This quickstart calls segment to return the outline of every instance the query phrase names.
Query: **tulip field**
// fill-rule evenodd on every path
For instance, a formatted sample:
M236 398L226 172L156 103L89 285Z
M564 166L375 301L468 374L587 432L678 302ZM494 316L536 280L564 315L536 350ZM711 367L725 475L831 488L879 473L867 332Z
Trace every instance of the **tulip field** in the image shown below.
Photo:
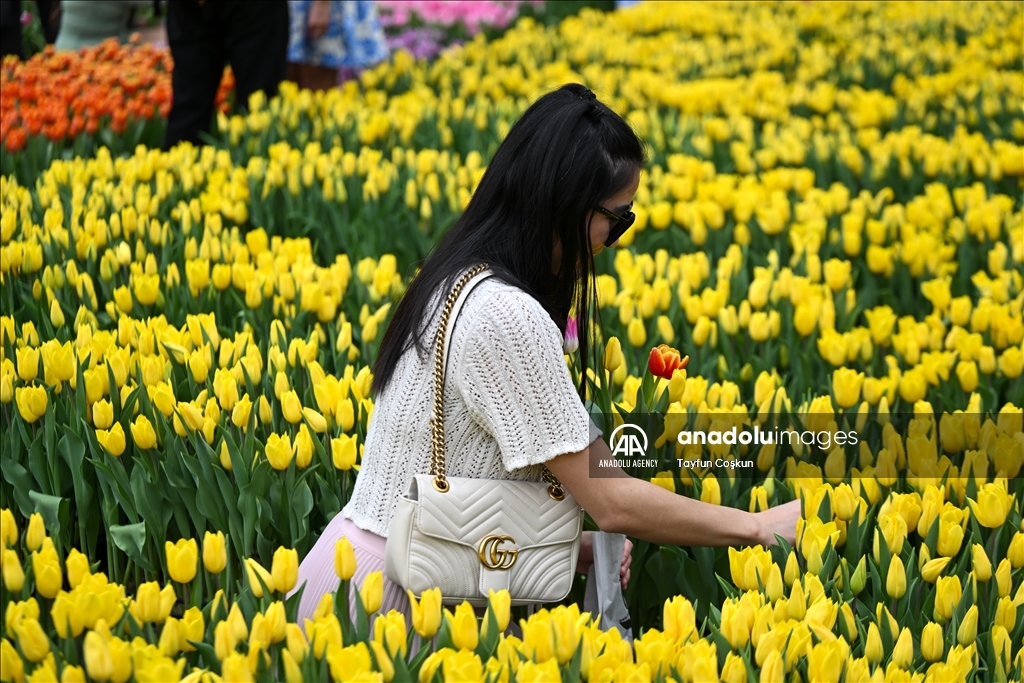
M215 145L160 150L173 64L166 50L113 44L79 53L49 52L0 65L0 427L0 679L7 681L594 681L1022 681L1024 660L1024 7L1019 3L645 3L611 13L584 10L551 27L523 18L498 38L477 37L426 62L403 51L329 92L311 93L286 82L277 97L233 103L229 71L222 85ZM526 616L493 593L485 617L430 590L414 601L412 619L381 613L381 575L349 590L356 563L347 539L337 543L338 594L325 596L313 618L297 624L296 567L351 495L373 409L372 368L383 332L418 263L466 205L498 144L521 112L540 95L567 82L582 82L627 119L649 146L630 233L595 258L600 316L587 404L596 415L660 414L665 427L761 426L786 418L821 434L854 427L860 441L828 446L734 445L713 452L752 459L752 470L737 475L676 464L716 448L657 439L658 467L634 472L679 495L754 511L799 498L803 505L796 546L721 548L660 546L635 539L628 602L634 642L585 611L583 576L565 601ZM581 367L567 339L569 371Z

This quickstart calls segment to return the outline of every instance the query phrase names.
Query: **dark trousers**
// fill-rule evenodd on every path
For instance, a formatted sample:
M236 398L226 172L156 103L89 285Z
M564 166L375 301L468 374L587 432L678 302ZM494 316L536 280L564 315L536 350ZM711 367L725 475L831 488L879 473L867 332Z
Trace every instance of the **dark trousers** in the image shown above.
M0 0L0 58L9 55L15 55L22 59L22 27L20 22L21 10L21 3L14 0Z
M225 63L230 63L234 74L236 104L245 107L251 94L262 89L269 99L277 93L278 84L286 78L289 29L287 0L207 0L201 4L195 0L178 0L167 3L167 35L174 63L172 78L173 103L168 119L164 148L168 149L183 140L202 145L200 133L211 133L215 99Z

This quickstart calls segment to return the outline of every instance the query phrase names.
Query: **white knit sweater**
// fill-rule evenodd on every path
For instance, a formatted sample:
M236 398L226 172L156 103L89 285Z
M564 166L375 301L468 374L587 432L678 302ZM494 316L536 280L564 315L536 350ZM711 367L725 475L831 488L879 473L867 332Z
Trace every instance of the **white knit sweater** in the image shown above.
M541 464L562 454L580 451L600 435L579 398L565 362L561 332L539 303L528 294L493 277L478 284L467 297L452 332L444 386L446 473L451 476L541 480ZM402 356L388 385L377 398L366 439L362 465L351 498L342 513L361 529L386 537L399 498L406 490L413 474L430 472L430 416L434 390L432 350L422 358L413 347ZM433 340L439 324L440 307L432 308L426 339Z

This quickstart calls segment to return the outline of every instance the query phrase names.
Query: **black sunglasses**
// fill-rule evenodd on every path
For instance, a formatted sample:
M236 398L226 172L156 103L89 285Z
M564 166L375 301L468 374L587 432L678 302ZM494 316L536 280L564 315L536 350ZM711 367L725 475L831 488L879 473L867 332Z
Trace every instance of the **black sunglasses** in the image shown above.
M636 216L632 211L628 210L620 216L598 205L594 210L607 217L613 221L605 245L610 248L634 223ZM631 203L627 209L632 208Z

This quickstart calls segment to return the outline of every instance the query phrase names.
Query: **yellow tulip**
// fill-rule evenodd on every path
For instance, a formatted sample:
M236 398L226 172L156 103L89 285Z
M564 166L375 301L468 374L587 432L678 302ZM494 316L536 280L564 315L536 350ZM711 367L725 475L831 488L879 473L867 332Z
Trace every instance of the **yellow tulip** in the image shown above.
M896 555L891 558L886 581L886 592L889 597L893 599L899 599L905 594L907 587L907 582L905 568L900 556Z
M299 429L294 441L295 460L297 468L302 469L307 467L311 462L314 449L313 438L305 424L302 424Z
M869 622L867 636L864 651L864 655L871 664L876 664L882 659L884 652L880 634L877 625L873 622Z
M0 511L0 548L6 548L17 544L19 533L16 521L10 509L5 508Z
M198 546L195 539L180 539L175 543L166 540L165 547L168 572L172 580L179 583L190 583L197 573L198 551Z
M973 572L977 581L985 583L992 578L992 565L982 545L975 542L972 546L971 551Z
M157 437L152 424L148 418L144 415L140 415L131 424L131 431L133 440L138 447L144 450L147 450L154 447L157 442Z
M254 596L258 599L263 597L265 590L272 592L276 589L272 575L252 557L245 560L246 572L249 586Z
M396 610L391 610L385 615L378 616L374 621L374 629L373 640L385 647L387 654L386 658L389 662L392 658L400 655L404 658L407 653L407 631L404 615Z
M51 301L49 317L54 329L59 329L65 324L65 318L62 309L57 299L55 298Z
M627 337L631 345L637 348L644 346L647 340L647 333L646 328L640 318L633 318L629 323L627 327Z
M36 592L44 598L53 599L61 591L63 580L61 568L57 555L51 541L47 539L42 550L32 553L33 576L36 584Z
M978 608L976 604L972 604L969 608L957 631L957 639L960 645L964 647L970 646L977 639L978 615Z
M327 429L327 420L321 413L310 407L305 407L301 410L303 415L315 433L324 433Z
M21 658L13 644L6 638L0 638L0 669L9 680L21 683L24 679L24 665ZM14 635L12 628L9 635Z
M922 578L929 583L935 583L952 558L948 557L941 557L932 560L928 560L921 569Z
M25 576L21 561L15 551L10 549L3 549L0 553L0 570L5 588L13 594L19 593L23 586Z
M295 452L290 437L286 434L282 436L272 432L267 441L265 448L265 454L270 465L277 470L286 470L291 462Z
M749 505L749 511L754 512L768 510L767 491L763 486L754 486L751 491L751 495Z
M29 346L16 349L17 367L17 372L22 381L26 383L30 383L37 377L40 355L38 350Z
M221 672L222 680L240 683L251 683L255 680L249 665L247 656L243 654L235 652L231 652L221 663Z
M929 622L924 627L922 631L920 645L921 653L925 660L929 662L935 662L941 660L944 654L944 641L942 626L934 622Z
M287 593L297 584L299 560L297 550L280 547L274 553L272 564L271 573L275 589L279 592Z
M1012 586L1011 567L1011 563L1007 558L1003 558L1000 562L994 574L996 579L997 593L1001 598L1009 595Z
M51 652L50 643L37 618L27 617L14 624L13 631L17 638L18 644L22 654L29 662L36 663L40 662Z
M282 398L282 411L283 415L288 422L292 424L297 424L302 421L302 405L297 393L293 390L288 390Z
M113 422L113 406L108 400L102 399L93 403L92 408L92 421L94 426L98 429L109 429Z
M286 650L292 657L296 663L301 663L308 652L309 645L307 640L300 627L294 623L286 623Z
M47 535L45 525L41 514L37 512L30 516L25 538L25 545L28 551L33 552L37 551L42 545Z
M335 543L335 548L334 565L337 576L342 580L350 580L356 571L356 559L353 548L347 537L344 537Z
M15 400L19 413L24 420L29 423L33 423L41 417L45 415L48 402L48 397L45 388L38 386L32 386L28 387L19 387L15 389Z
M418 602L411 591L407 591L412 611L413 629L424 639L430 639L435 635L440 626L442 615L441 589L434 588L423 591Z
M984 527L994 529L1002 525L1012 508L1015 496L1008 494L1005 489L994 483L987 483L977 491L977 499L967 498L971 510L978 522Z
M367 614L372 614L379 610L383 600L383 574L380 570L368 574L360 588L359 594Z
M83 646L85 653L85 670L93 681L109 681L114 674L114 658L111 654L111 649L106 640L95 631L89 631L85 636L85 642Z
M282 650L282 661L284 666L285 676L284 676L286 683L302 683L304 678L299 664L289 650Z
M624 355L621 348L621 343L617 337L613 336L608 339L606 345L603 360L604 367L609 373L613 373L621 366L625 363Z
M193 652L196 648L188 641L203 642L205 634L205 620L202 611L197 607L193 606L185 611L177 626L178 630L180 649L185 652Z
M473 651L478 643L477 619L472 606L467 602L463 602L456 607L454 615L445 610L445 617L448 622L454 644L457 649Z
M906 669L912 664L914 657L914 650L913 639L909 627L904 627L900 632L895 644L889 661L896 666Z
M493 608L495 617L499 632L504 632L507 627L510 620L511 597L508 590L504 589L494 592L493 589L488 589L488 610Z
M351 469L355 463L357 454L357 437L343 434L336 438L331 439L331 450L332 460L335 467L340 470L346 471Z
M116 457L122 455L126 447L126 442L125 435L120 423L114 423L113 427L108 430L101 429L97 429L95 433L98 443L112 455Z
M163 624L170 614L177 599L173 586L168 583L162 590L157 582L148 582L139 586L130 611L143 624L148 623Z
M248 394L244 394L242 398L233 407L231 413L231 420L235 427L245 430L248 425L253 405Z
M997 603L993 623L1001 625L1010 632L1012 632L1016 623L1016 613L1017 607L1012 598L1008 595L1000 598Z
M218 574L225 569L227 561L226 548L226 540L223 532L219 531L214 534L209 531L204 533L203 546L203 562L205 570L212 574Z
M834 396L837 404L840 408L850 408L856 405L860 398L861 390L865 377L863 373L847 368L840 368L834 371L832 384Z
M716 477L712 474L708 474L702 481L700 500L704 502L716 505L721 505L721 491L719 483Z
M65 561L68 577L68 581L72 589L77 588L86 577L90 575L89 565L89 561L87 557L76 549L73 548L69 553Z
M962 595L960 576L955 575L951 577L939 577L936 582L935 595L933 611L933 618L944 623L951 619L953 611L959 602Z

